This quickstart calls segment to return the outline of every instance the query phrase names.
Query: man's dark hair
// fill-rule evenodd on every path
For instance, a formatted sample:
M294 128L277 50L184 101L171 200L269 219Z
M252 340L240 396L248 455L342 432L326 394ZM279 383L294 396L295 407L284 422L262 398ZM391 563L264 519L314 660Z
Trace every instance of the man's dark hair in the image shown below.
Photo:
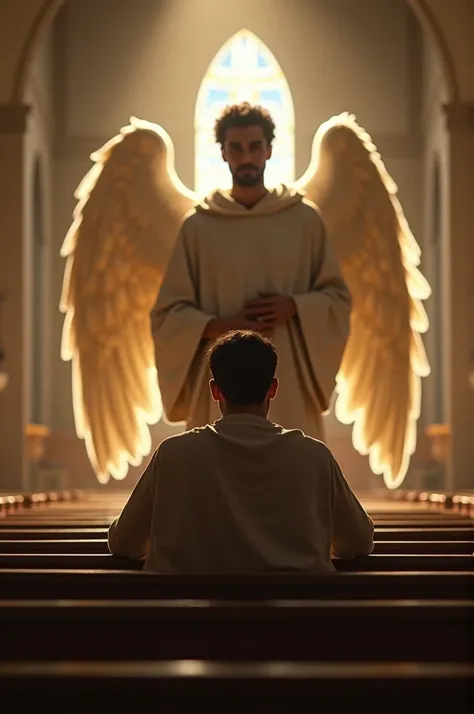
M261 126L267 143L271 144L275 135L275 125L269 111L262 107L257 105L251 105L247 102L226 107L216 121L214 130L216 142L223 146L226 138L227 129L238 127Z
M210 370L213 378L220 389L228 404L232 406L242 406L262 404L274 378L278 360L276 350L272 342L257 332L236 330L225 334L215 340L208 349L207 356Z

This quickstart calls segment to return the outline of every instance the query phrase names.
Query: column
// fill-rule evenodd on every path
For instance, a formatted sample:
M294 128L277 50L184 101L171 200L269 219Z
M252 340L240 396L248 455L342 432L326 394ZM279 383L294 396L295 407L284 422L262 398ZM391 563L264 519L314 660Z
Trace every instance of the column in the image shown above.
M4 368L10 378L4 391L0 393L0 490L20 490L26 487L27 464L24 437L27 414L26 327L27 289L25 278L24 185L24 138L28 109L25 105L0 105L0 290L4 295L3 310L3 345L5 352Z
M445 306L447 353L447 361L445 378L447 417L451 432L446 489L456 491L474 489L474 389L469 378L474 367L474 104L457 102L445 106L448 134L449 162L448 177L448 246L445 268L446 302Z

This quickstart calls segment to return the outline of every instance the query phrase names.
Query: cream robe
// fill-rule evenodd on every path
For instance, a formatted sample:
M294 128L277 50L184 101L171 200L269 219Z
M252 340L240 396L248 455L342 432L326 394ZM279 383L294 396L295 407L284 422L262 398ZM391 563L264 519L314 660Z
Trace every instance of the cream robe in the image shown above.
M271 407L270 419L288 428L297 428L314 437L323 438L322 413L328 409L349 332L351 300L319 213L300 193L282 186L270 192L250 210L235 202L229 195L218 191L198 207L185 219L151 316L157 369L165 416L168 422L185 422L188 428L212 423L220 416L217 405L211 399L208 387L209 374L203 355L206 345L202 335L208 321L215 317L226 317L240 311L246 301L267 293L293 296L297 307L297 317L275 329L274 341L279 357L277 375L280 380L279 392Z
M219 419L216 423L168 438L157 449L120 515L109 528L109 548L112 553L134 559L146 559L144 569L153 572L190 574L209 573L232 573L301 572L320 574L332 573L335 569L330 556L350 558L369 554L373 548L374 525L350 488L330 451L323 443L305 435L299 430L288 431L257 415L236 414Z

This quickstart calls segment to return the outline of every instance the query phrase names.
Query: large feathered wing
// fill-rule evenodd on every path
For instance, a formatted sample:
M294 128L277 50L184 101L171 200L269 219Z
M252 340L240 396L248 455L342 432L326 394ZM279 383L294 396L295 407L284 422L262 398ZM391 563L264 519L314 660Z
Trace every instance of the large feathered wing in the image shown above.
M320 127L315 137L311 165L297 184L320 209L338 256L353 299L350 335L337 379L335 409L337 418L343 423L353 424L353 445L362 454L369 454L372 472L383 475L386 486L392 490L403 482L416 442L416 430L421 404L421 377L428 376L430 369L421 337L428 327L428 320L422 303L430 294L430 287L418 268L421 251L410 229L397 196L397 189L371 139L350 114L342 114L331 119Z
M128 473L129 464L138 465L151 450L150 425L161 418L161 401L157 380L149 314L154 302L183 217L198 199L178 179L174 170L173 148L170 138L161 127L132 118L129 125L91 157L95 163L74 194L78 201L74 213L74 220L63 243L61 255L67 259L64 276L60 308L65 314L61 350L63 360L72 360L73 406L77 435L85 440L88 455L99 482L107 483L110 475L121 480Z

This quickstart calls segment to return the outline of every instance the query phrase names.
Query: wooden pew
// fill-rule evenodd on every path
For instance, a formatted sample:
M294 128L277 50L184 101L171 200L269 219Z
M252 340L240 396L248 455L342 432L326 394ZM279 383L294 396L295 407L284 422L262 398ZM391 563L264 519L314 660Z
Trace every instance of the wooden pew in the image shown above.
M47 539L43 540L38 538L26 540L15 539L11 540L0 540L0 555L9 554L78 554L99 554L106 555L110 552L107 544L107 540L101 539ZM463 541L457 542L463 544Z
M125 499L124 494L111 497L98 493L87 494L83 502L55 494L37 495L37 501L42 504L41 509L25 509L8 514L0 528L0 568L35 568L138 569L141 565L110 557L106 540L106 528ZM336 561L335 565L340 572L386 570L425 571L435 569L473 571L474 530L472 520L465 515L439 509L435 511L420 505L414 511L395 503L378 502L374 506L372 515L376 525L374 553L370 557L349 561ZM81 535L81 530L87 533L88 538L76 537ZM49 533L49 537L42 538L43 533ZM68 536L59 538L58 533Z
M0 632L9 661L24 661L27 642L29 660L108 660L207 659L223 661L254 661L270 659L286 661L352 661L410 661L468 662L472 653L473 601L356 600L333 600L209 601L188 599L184 600L135 600L0 601Z
M68 539L72 540L77 539L107 539L108 528L96 528L78 527L66 529L67 528L27 527L9 527L5 524L7 527L0 527L0 543L4 540L24 540L22 539L34 540L38 539L45 540L63 540Z
M2 570L0 574L0 599L94 599L164 599L247 600L310 599L332 600L387 599L474 600L474 574L459 572L431 572L419 573L401 572L366 573L356 572L324 576L315 576L272 574L253 576L195 576L146 574L130 571L30 570Z
M107 528L113 518L119 511L126 499L127 493L108 494L100 491L90 492L71 492L7 495L0 498L0 513L4 512L2 502L11 499L22 499L29 508L15 508L8 513L10 522L22 526L26 520L34 519L36 512L41 508L43 525L49 520L57 523L62 520L65 527L70 527L73 520L80 521L85 525L93 523L95 527ZM380 527L401 527L412 522L415 529L432 524L432 527L444 527L458 524L465 525L470 512L474 516L474 491L472 496L454 495L448 498L437 494L411 494L411 501L400 499L397 494L386 493L384 499L378 501L368 500L369 510ZM454 508L454 503L463 502L467 504L465 511ZM431 498L435 499L433 503L429 502ZM452 507L447 507L448 501Z
M175 712L205 712L209 714L239 714L257 711L261 714L314 714L321 711L343 714L356 710L357 703L363 703L364 714L419 714L422 705L428 711L450 711L460 714L471 713L471 689L474 666L465 664L427 663L350 663L284 662L264 661L259 663L192 661L177 660L157 662L117 662L0 664L0 688L4 706L27 710L31 705L33 696L47 704L49 714L82 714L86 712L132 712L138 714L151 711L151 701L156 702L152 711Z
M474 572L474 556L462 554L454 555L373 555L349 560L341 559L332 560L338 572L376 572L399 571L423 572L436 570L450 572L460 571L467 572ZM84 554L78 553L62 554L39 553L35 554L0 554L0 569L69 569L92 570L141 570L142 563L133 561L108 554Z
M82 527L78 524L71 528L51 527L44 526L38 522L35 527L29 526L10 526L8 521L2 525L0 521L0 541L25 538L30 540L39 539L49 540L80 539L107 539L108 528ZM388 528L375 527L375 539L386 540L404 540L408 541L419 540L448 540L452 541L463 540L469 540L474 541L474 526L467 523L463 528L449 527L435 528L412 528L408 527Z
M24 510L4 515L0 521L0 529L7 528L57 528L68 529L81 527L107 529L117 513L115 512L109 515L102 515L85 511L73 511L67 512L45 507L44 509L31 511ZM416 531L423 529L466 528L470 531L472 527L472 521L467 517L436 517L433 513L419 519L407 518L394 518L392 513L390 519L386 518L381 519L374 517L375 524L378 529L408 528Z
M28 703L27 692L64 694L57 711L85 711L92 698L104 713L116 697L116 706L125 706L127 711L147 711L150 692L176 710L177 695L186 691L192 712L198 702L207 711L246 711L267 693L268 711L296 711L295 704L313 697L309 711L345 712L352 710L357 697L363 697L364 710L380 714L409 712L413 694L424 695L425 706L444 703L462 714L469 675L464 663L470 659L474 598L473 522L468 516L437 507L412 512L398 504L378 505L371 514L376 526L374 555L352 561L336 560L337 575L320 578L284 574L241 578L161 576L138 572L142 565L107 554L106 534L109 523L120 509L120 497L106 498L101 495L74 502L72 498L42 500L4 512L0 520L0 636L11 664L0 665L1 702ZM176 665L170 660L200 661L203 678L190 677L197 690L169 674ZM457 668L438 669L436 677L430 663L458 663ZM26 641L28 658L37 661L31 669L23 668ZM252 677L231 667L251 667ZM240 700L233 693L244 690L250 698ZM279 672L277 688L270 672ZM137 662L109 661L133 657ZM104 660L100 665L86 661L93 658ZM51 667L45 660L55 660L61 664ZM400 669L376 670L387 665ZM146 687L147 701L140 697Z
M27 539L21 540L17 538L12 540L0 539L0 555L17 553L22 554L32 554L36 553L51 554L71 554L76 553L85 554L109 554L107 540L103 538L91 539ZM435 540L395 541L375 540L374 554L386 555L391 554L398 555L402 554L409 555L474 555L474 541L441 541Z

